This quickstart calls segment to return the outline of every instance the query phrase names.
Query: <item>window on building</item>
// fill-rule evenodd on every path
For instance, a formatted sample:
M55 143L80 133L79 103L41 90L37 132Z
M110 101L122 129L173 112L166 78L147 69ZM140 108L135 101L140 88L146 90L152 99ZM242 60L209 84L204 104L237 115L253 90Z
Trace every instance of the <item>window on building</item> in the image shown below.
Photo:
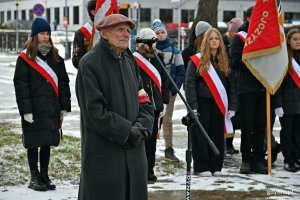
M194 20L194 10L187 10L183 9L182 11L181 9L181 22L184 23L188 23Z
M79 24L79 6L74 6L73 9L73 24Z
M31 8L29 11L29 20L33 20L33 12Z
M162 22L166 23L170 23L173 22L173 10L171 9L160 9L159 18L160 18Z
M11 11L7 11L7 21L11 20Z
M141 8L140 11L140 21L143 22L150 22L151 20L151 8Z
M54 17L56 25L60 24L60 17L59 8L54 8Z
M122 14L128 17L128 9L126 8L127 9L122 9L122 8L118 11L120 11L120 14Z
M300 18L300 13L286 12L284 12L284 21L288 23L290 23L294 20L292 19L296 19L299 20Z
M22 10L21 13L21 19L26 20L26 10Z
M17 19L17 12L15 9L14 14L14 19ZM20 16L18 16L19 20L20 18Z
M46 17L48 22L50 23L51 15L51 10L52 9L48 8L46 10Z
M223 14L223 22L229 22L231 19L236 17L236 11L224 11Z
M4 11L1 11L0 14L0 23L4 23Z
M66 17L67 17L69 23L69 7L64 7L63 10L63 16Z

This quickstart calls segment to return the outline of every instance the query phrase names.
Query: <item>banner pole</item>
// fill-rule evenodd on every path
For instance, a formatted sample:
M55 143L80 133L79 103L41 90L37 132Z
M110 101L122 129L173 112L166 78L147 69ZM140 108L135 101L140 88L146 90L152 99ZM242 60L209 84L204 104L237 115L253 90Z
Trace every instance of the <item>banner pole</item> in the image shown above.
M268 160L267 158L268 162L268 175L271 176L272 165L271 154L271 128L270 123L271 125L270 120L271 122L270 117L270 94L266 89L266 109L267 125L267 144Z

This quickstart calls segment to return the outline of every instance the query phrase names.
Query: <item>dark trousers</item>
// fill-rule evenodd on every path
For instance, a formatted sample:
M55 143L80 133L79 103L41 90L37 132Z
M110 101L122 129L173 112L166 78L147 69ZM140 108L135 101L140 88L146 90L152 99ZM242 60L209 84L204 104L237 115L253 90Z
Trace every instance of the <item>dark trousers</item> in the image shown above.
M266 94L263 92L259 93L243 93L239 95L240 110L241 120L241 144L242 160L243 162L260 161L264 160L264 139L266 128Z
M49 162L50 158L50 146L44 146L46 147L42 147L41 146L39 155L40 163L40 168L43 169L48 169ZM38 168L38 148L32 148L27 150L27 156L30 170L37 170Z
M154 169L153 171L155 164L155 159L156 145L158 129L158 120L160 112L156 112L155 110L154 115L155 116L154 123L151 137L149 140L145 141L145 146L146 154L148 165L148 174L154 174Z
M191 131L192 145L192 151L194 172L197 173L207 171L211 171L212 173L216 171L221 171L223 166L224 150L224 118L216 104L214 99L200 98L198 104L198 111L200 115L199 120L205 130L212 141L216 146L220 153L218 156L215 155L205 138L198 127L194 123L189 130Z
M299 159L300 159L300 114L296 114L298 115L283 115L283 117L279 118L281 126L280 137L280 141L283 157L284 155L284 162L287 163L292 163Z

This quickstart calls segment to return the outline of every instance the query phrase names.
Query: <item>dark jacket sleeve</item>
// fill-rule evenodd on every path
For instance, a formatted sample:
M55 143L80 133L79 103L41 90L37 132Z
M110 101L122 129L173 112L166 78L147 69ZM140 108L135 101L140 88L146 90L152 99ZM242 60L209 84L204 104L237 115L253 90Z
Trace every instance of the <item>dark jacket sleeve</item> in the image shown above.
M243 67L247 68L246 67L242 60L242 54L244 46L244 42L242 40L239 36L234 36L232 39L230 46L229 53L230 51L230 64L231 68L234 72L236 71L238 67L242 69Z
M230 73L228 77L225 79L227 79L228 87L227 91L229 103L228 106L228 110L238 111L238 101L237 86L237 82L235 77L233 73Z
M185 77L185 70L182 56L179 50L177 49L175 49L175 55L174 53L175 59L175 63L176 73L176 78L175 76L174 81L179 91L184 81ZM172 85L170 88L172 94L174 97L177 93L177 92L174 86Z
M69 79L68 75L66 71L65 65L63 59L61 59L60 69L59 78L58 76L59 91L60 109L63 110L65 110L69 112L71 111L71 95L69 83Z
M75 32L73 44L72 61L74 67L78 69L79 65L79 62L82 57L87 53L87 51L84 44L84 37L83 33L79 30Z
M14 82L15 91L16 99L20 115L22 116L25 114L29 113L33 113L32 108L31 96L30 91L30 84L29 67L25 61L20 57L18 57L16 64L16 66L13 80Z
M192 61L189 61L187 68L185 80L185 93L187 102L193 110L198 108L197 93L197 82L198 76L196 72L197 68L196 67Z
M168 104L169 102L169 84L170 82L168 77L165 71L162 68L160 75L161 75L162 89L162 94L163 102L164 104ZM160 59L163 64L164 64L163 58L160 55L159 57ZM161 67L163 67L162 65Z

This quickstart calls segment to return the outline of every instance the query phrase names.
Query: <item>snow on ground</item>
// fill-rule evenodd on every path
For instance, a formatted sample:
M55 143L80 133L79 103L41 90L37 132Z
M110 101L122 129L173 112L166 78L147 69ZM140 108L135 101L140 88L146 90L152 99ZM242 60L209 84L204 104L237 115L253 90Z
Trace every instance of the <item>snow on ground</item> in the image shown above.
M242 191L249 192L259 190L265 191L269 199L300 199L300 172L294 173L290 173L283 170L283 158L281 153L272 171L271 176L254 174L245 175L239 174L239 165L242 160L240 154L232 155L226 156L222 172L223 176L219 177L199 177L192 175L191 184L191 190L209 190ZM78 185L70 182L60 182L53 180L57 187L56 191L38 192L28 189L27 185L23 185L0 187L0 200L32 200L33 198L39 200L61 200L66 199L73 200L77 199ZM186 114L186 109L178 96L175 103L174 122L174 147L176 154L181 161L185 163L185 155L187 140L187 135L186 128L180 122L181 118ZM72 113L66 116L63 125L65 134L80 137L79 126L79 110L75 94L74 84L77 71L72 65L71 59L65 62L70 79L72 95ZM160 190L185 190L186 177L186 173L185 169L177 169L175 173L167 176L160 176L162 173L156 169L156 174L159 180L154 184L149 184L148 187L149 192L154 192ZM16 107L13 108L1 109L0 119L4 122L11 123L17 125L16 131L21 132L20 125L20 121ZM164 141L161 134L161 138L157 143L157 157L164 157ZM239 150L240 140L239 131L234 140L235 147ZM280 129L277 119L274 130L277 141L279 140L278 133ZM278 196L282 194L286 196Z

